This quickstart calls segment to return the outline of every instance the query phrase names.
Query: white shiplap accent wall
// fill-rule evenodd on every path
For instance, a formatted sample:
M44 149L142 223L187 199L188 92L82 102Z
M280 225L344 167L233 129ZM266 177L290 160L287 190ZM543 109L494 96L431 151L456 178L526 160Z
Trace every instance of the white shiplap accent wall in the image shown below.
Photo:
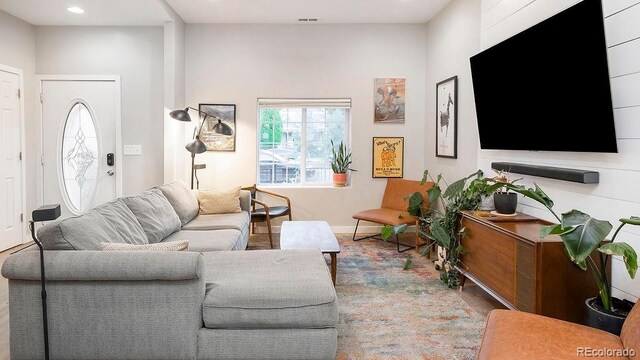
M608 219L616 228L619 218L640 214L640 0L603 0L603 6L616 130L619 154L507 151L479 150L479 167L491 174L490 163L496 161L506 161L594 170L600 172L600 183L587 185L534 177L525 177L523 183L530 185L535 182L541 186L556 203L555 208L559 213L576 208L602 219ZM578 0L482 0L481 27L481 48L486 49L538 23L579 2ZM640 296L640 276L633 280L629 279L622 261L616 259L613 263L613 279L614 295L636 301ZM640 254L640 227L626 226L619 236L620 241L628 241ZM534 202L521 198L521 211L546 219L554 220L546 210ZM512 135L517 136L517 130Z

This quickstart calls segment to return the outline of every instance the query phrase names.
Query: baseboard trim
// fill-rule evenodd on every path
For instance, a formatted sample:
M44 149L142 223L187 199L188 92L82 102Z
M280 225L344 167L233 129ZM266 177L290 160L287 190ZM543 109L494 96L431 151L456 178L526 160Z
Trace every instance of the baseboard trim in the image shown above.
M382 226L376 225L359 225L357 234L372 234L381 232ZM337 234L353 234L355 229L355 225L351 226L331 226L332 231ZM264 234L268 233L267 227L258 225L256 227L256 233L260 234ZM281 226L272 226L272 233L280 233ZM415 232L415 226L410 226L407 232Z

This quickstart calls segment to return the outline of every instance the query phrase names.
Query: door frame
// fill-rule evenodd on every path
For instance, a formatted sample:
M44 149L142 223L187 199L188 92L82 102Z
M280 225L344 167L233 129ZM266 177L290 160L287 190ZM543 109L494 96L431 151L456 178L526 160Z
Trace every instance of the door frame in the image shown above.
M40 136L38 146L39 166L37 166L37 176L38 180L37 199L39 206L44 205L44 196L43 192L44 184L43 157L44 159L43 146L44 139L43 132L43 81L99 81L114 82L116 90L116 107L115 111L116 115L116 140L115 168L116 176L116 197L122 197L122 157L121 102L121 75L36 75L36 85L38 98L38 112Z
M21 173L21 208L22 218L21 229L22 227L20 243L25 244L25 239L28 237L29 233L26 217L26 165L25 167L26 159L26 144L25 137L26 131L25 118L25 103L24 78L23 71L20 69L0 64L0 71L1 71L17 75L19 78L19 88L20 94L19 98L20 114L20 146L22 157L20 161Z

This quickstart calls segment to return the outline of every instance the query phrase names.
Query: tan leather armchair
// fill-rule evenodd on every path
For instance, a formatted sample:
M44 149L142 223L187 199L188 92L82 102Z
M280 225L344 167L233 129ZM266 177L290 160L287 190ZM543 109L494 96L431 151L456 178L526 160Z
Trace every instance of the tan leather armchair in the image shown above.
M379 238L378 234L360 238L356 238L357 231L360 221L366 221L384 225L388 225L395 226L404 224L415 225L418 220L407 212L408 202L404 198L416 192L422 192L425 198L423 205L426 209L429 206L426 194L427 190L434 186L434 182L426 182L421 185L420 181L390 178L388 179L383 197L381 208L367 210L356 213L352 216L357 222L353 236L353 241L358 241L373 238ZM401 250L397 234L394 242L397 246L397 251L400 252L409 250L414 247L409 247ZM415 250L419 252L419 246L424 244L416 234L416 241Z
M637 359L640 354L640 308L635 306L625 322L620 337L598 329L534 314L512 310L492 310L488 317L481 346L477 358L481 360L553 359L605 358L610 359ZM634 352L635 356L597 356L589 355L589 351L599 351L604 349L621 350L620 354L628 353Z

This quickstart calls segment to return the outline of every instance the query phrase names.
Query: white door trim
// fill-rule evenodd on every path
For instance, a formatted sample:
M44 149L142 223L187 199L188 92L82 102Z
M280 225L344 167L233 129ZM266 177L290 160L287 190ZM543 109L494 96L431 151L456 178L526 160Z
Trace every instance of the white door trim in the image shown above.
M40 137L38 145L38 156L41 163L37 167L38 186L37 201L39 205L43 205L43 183L44 179L43 162L43 118L42 87L43 81L111 81L115 82L116 88L116 148L115 170L116 174L116 197L122 197L122 150L121 127L121 76L117 75L36 75L36 81L37 95L41 98L37 100L40 131Z
M24 100L25 96L23 71L20 69L0 64L0 71L15 74L19 77L19 87L20 95L19 99L20 109L20 137L22 158L20 162L21 170L21 211L23 215L21 227L22 227L22 233L21 242L23 245L29 233L26 210L26 168L25 164L26 160L25 153L26 149L25 136L26 132L25 117L25 105Z

